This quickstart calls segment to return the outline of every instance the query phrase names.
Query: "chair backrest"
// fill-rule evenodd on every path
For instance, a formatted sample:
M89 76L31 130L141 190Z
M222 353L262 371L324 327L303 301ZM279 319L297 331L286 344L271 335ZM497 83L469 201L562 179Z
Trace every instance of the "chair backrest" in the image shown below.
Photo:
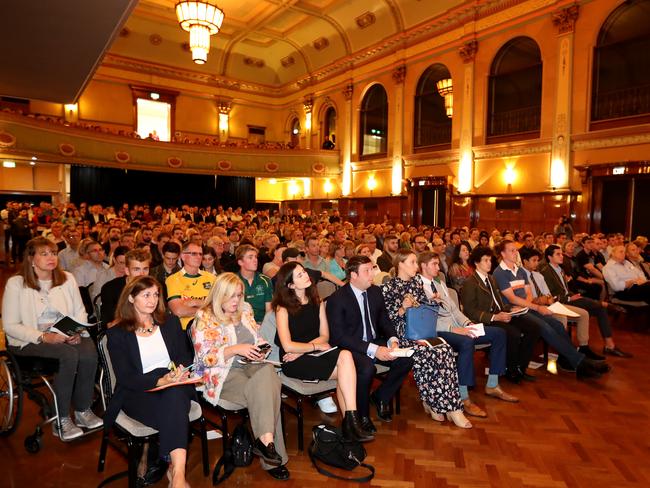
M94 312L93 301L90 294L90 288L91 284L85 287L81 286L80 285L79 290L83 304L89 318L94 316Z
M337 288L335 284L326 280L322 280L317 283L317 290L322 301L327 298L335 292Z
M266 313L260 327L259 332L262 337L271 345L271 351L268 357L269 360L279 362L279 347L275 343L275 339L277 331L275 311L271 310Z
M102 379L100 386L102 396L104 404L108 405L115 388L116 380L109 352L107 346L108 339L106 333L102 332L98 338L98 348L100 365L102 369Z
M460 309L460 306L458 292L453 288L448 288L449 295L451 299L455 302L456 306Z

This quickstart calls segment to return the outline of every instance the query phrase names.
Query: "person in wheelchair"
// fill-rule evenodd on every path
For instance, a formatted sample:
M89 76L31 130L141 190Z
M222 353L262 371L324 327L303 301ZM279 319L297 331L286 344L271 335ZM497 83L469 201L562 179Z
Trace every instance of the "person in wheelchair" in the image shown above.
M44 237L37 237L27 242L22 265L17 275L8 279L4 293L2 307L3 324L10 352L19 357L24 356L58 359L59 366L53 383L59 415L60 434L55 423L52 424L54 434L59 435L62 440L68 441L83 435L83 428L93 429L101 426L103 421L90 410L98 359L96 347L91 339L77 334L70 337L50 331L51 326L64 316L68 316L79 322L86 323L87 316L77 284L72 274L62 270L58 262L58 249L56 244ZM69 417L72 403L75 407L75 422Z
M121 410L130 417L157 430L159 434L159 456L172 462L168 474L171 488L186 487L185 472L189 426L190 401L197 398L193 384L177 384L188 378L190 371L183 371L182 366L192 364L192 356L186 336L177 317L165 312L160 284L153 278L145 275L130 281L123 290L117 306L115 324L107 332L107 345L116 377L116 386L105 416L105 428L110 428ZM167 386L172 386L152 392L147 390Z

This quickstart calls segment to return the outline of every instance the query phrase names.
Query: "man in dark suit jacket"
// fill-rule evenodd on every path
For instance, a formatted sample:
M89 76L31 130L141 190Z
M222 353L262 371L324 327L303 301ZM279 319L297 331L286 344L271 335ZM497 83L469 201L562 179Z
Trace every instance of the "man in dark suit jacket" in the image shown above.
M379 418L386 422L392 421L389 404L413 365L411 358L394 358L390 352L390 348L397 347L398 342L395 330L389 319L380 289L372 284L373 263L367 256L354 256L347 261L346 268L347 284L339 289L327 299L326 311L330 328L330 343L352 352L357 374L357 408L364 430L371 432L376 430L369 417L369 398L376 405ZM375 372L375 361L387 363L390 367L388 375L377 390L370 394L370 388Z
M151 256L148 250L140 248L129 251L126 255L126 263L125 276L116 278L104 284L101 289L101 319L103 324L107 324L113 321L115 317L115 313L120 296L127 283L139 276L148 275L150 266Z
M469 262L474 264L476 270L465 282L461 290L461 299L464 314L474 322L503 328L507 334L507 368L506 379L518 384L523 379L534 381L535 377L527 373L526 369L533 353L534 346L540 336L540 330L534 322L526 319L526 314L515 316L509 314L511 307L504 304L497 283L489 273L491 269L493 253L490 248L479 246L472 251Z

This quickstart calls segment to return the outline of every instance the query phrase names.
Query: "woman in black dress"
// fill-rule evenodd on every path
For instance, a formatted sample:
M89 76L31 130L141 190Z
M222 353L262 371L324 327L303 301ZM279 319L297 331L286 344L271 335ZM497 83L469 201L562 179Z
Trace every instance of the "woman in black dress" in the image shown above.
M282 363L282 371L286 376L305 380L320 380L337 379L337 396L341 410L345 412L342 431L345 437L363 442L374 439L373 435L363 429L357 414L356 399L356 372L352 355L348 350L332 349L329 343L329 329L324 305L322 304L315 286L311 281L305 269L297 262L290 262L283 265L278 272L272 307L275 311L277 327L276 343L280 346L280 356Z

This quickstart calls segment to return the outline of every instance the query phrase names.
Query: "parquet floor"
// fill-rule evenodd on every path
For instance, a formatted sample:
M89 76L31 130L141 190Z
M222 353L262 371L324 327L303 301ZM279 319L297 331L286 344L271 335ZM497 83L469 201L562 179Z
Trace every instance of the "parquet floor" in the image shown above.
M368 485L394 488L409 487L650 487L650 369L648 365L650 335L647 315L644 319L629 317L615 325L615 336L621 347L635 354L634 360L612 359L613 371L598 381L578 382L573 375L562 373L555 375L539 371L537 383L514 386L503 381L503 387L520 397L521 404L509 404L488 398L482 393L484 356L477 353L478 388L472 393L473 399L488 411L488 419L473 419L474 429L459 429L448 423L438 424L424 414L412 378L402 391L402 413L389 424L376 423L379 428L377 440L367 445L369 463L374 464L378 473ZM115 451L109 449L105 474L96 473L100 434L69 444L61 443L47 430L41 453L30 455L23 449L23 440L33 429L38 415L32 402L27 401L23 418L16 433L0 440L0 487L93 487L110 474L125 469L126 463ZM328 487L355 485L321 476L314 470L306 453L297 451L295 418L288 415L286 437L290 458L291 479L287 482L275 481L262 471L256 462L248 468L238 468L224 486ZM188 465L188 480L193 487L210 487L212 482L201 474L199 441L191 443ZM306 433L320 420L339 421L322 414L315 407L307 406ZM213 466L221 454L221 440L210 441L210 459ZM602 347L596 325L592 323L592 347ZM126 481L119 481L112 486L126 486Z

